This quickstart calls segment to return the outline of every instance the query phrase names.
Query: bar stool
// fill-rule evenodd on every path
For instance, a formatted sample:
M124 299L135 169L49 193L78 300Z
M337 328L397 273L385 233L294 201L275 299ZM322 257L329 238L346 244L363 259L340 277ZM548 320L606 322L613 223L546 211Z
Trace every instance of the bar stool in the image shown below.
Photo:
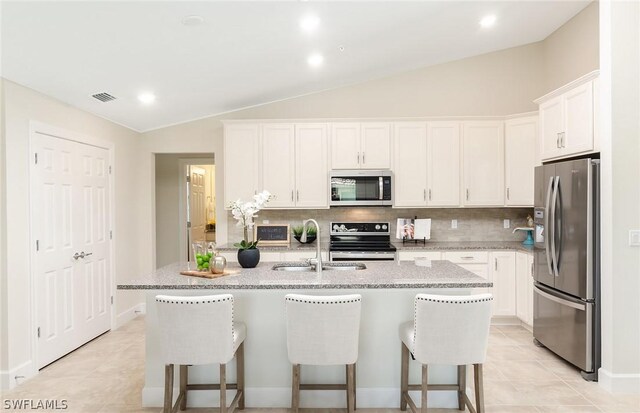
M300 390L346 390L348 412L352 413L356 407L356 363L358 355L359 332L361 309L361 295L316 296L288 294L285 299L287 338L288 358L293 365L292 384L292 409L297 413L299 408ZM346 365L346 384L300 384L300 364L311 365Z
M412 412L417 413L416 405L409 395L409 390L421 390L421 413L427 413L427 390L455 390L458 394L458 409L464 411L466 405L472 413L484 413L483 377L482 368L485 360L490 327L492 294L484 294L465 296L449 296L418 294L414 301L414 320L401 324L399 332L402 343L400 409L406 411L408 403ZM428 384L428 364L458 365L458 375L457 384L453 385L442 384L432 385ZM422 381L420 385L408 385L409 353L422 365ZM474 374L476 410L466 394L466 367L469 363L474 365Z
M165 366L164 413L168 413L186 409L188 390L220 390L220 413L233 412L235 408L244 409L244 341L246 337L246 326L242 323L233 322L233 296L229 294L207 296L175 296L157 295L156 300ZM188 366L210 364L220 364L220 384L188 384ZM237 383L226 383L226 364L233 359L237 355ZM180 365L180 392L175 404L172 406L173 394L174 365ZM237 392L228 409L226 405L226 389L236 389Z

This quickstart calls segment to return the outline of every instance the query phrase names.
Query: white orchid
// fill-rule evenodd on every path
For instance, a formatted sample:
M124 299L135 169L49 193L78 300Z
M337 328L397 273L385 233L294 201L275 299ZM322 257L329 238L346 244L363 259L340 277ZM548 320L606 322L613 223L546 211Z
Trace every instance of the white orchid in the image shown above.
M259 212L272 197L268 191L265 190L260 193L253 196L253 201L243 202L239 199L234 202L230 205L231 211L233 216L237 221L236 225L239 227L243 227L244 236L244 240L242 244L248 246L247 248L251 248L251 244L254 249L257 242L249 244L248 239L248 230L254 227L254 218L257 217L257 212Z

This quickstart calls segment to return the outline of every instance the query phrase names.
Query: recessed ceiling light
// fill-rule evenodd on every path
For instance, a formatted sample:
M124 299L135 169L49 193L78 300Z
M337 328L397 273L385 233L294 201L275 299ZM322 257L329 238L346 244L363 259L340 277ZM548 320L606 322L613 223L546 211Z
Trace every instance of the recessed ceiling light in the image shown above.
M146 92L138 95L138 99L141 103L146 104L150 104L156 101L156 97L155 95L151 93Z
M481 27L486 28L492 27L496 22L497 18L495 15L487 15L481 19L479 23Z
M319 26L320 22L320 20L317 16L313 15L307 15L300 20L300 27L304 32L311 33L315 31L316 31Z
M320 54L319 53L315 53L311 55L310 55L307 60L308 64L312 67L317 67L321 66L324 61L324 57Z
M193 27L200 25L204 23L204 19L202 16L196 15L189 15L191 16L187 16L182 20L182 24L186 26Z
M338 49L340 52L344 52L345 51L345 47L342 45L341 44L338 48Z

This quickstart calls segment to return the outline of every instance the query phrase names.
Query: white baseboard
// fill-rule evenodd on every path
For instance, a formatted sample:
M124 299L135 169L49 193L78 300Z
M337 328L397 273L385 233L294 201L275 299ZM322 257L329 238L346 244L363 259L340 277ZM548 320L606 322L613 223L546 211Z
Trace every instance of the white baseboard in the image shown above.
M0 371L0 390L7 390L12 389L37 374L37 371L34 371L32 360L28 360L30 361L25 362L13 369L9 370Z
M601 367L598 372L598 380L601 387L602 387L612 394L640 394L640 374L618 374L612 373Z
M142 302L137 304L133 306L121 313L116 316L115 330L121 327L128 322L132 320L141 314L146 314L146 303Z
M289 408L291 401L291 388L246 388L246 406L253 408ZM400 388L357 388L357 408L398 408L400 401ZM346 408L346 395L344 391L302 391L300 401L302 408ZM188 400L188 407L210 407L219 405L219 393L215 391L200 392L194 391L189 393ZM430 392L428 405L432 408L457 408L457 393L453 391ZM144 387L142 394L142 406L147 407L162 407L164 398L163 393L163 388L157 387ZM419 392L410 392L415 403L420 406ZM227 391L227 400L232 400L235 395L235 391ZM178 394L178 388L173 391L175 401Z

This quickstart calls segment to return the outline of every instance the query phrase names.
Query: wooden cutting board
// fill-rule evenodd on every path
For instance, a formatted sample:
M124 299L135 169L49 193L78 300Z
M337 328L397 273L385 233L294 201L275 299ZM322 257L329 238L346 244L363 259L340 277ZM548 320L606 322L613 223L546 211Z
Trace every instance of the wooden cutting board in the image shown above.
M213 278L217 278L237 273L237 271L236 271L225 269L226 270L222 273L218 274L214 274L208 271L197 271L189 270L181 271L180 274L182 275L213 279Z

